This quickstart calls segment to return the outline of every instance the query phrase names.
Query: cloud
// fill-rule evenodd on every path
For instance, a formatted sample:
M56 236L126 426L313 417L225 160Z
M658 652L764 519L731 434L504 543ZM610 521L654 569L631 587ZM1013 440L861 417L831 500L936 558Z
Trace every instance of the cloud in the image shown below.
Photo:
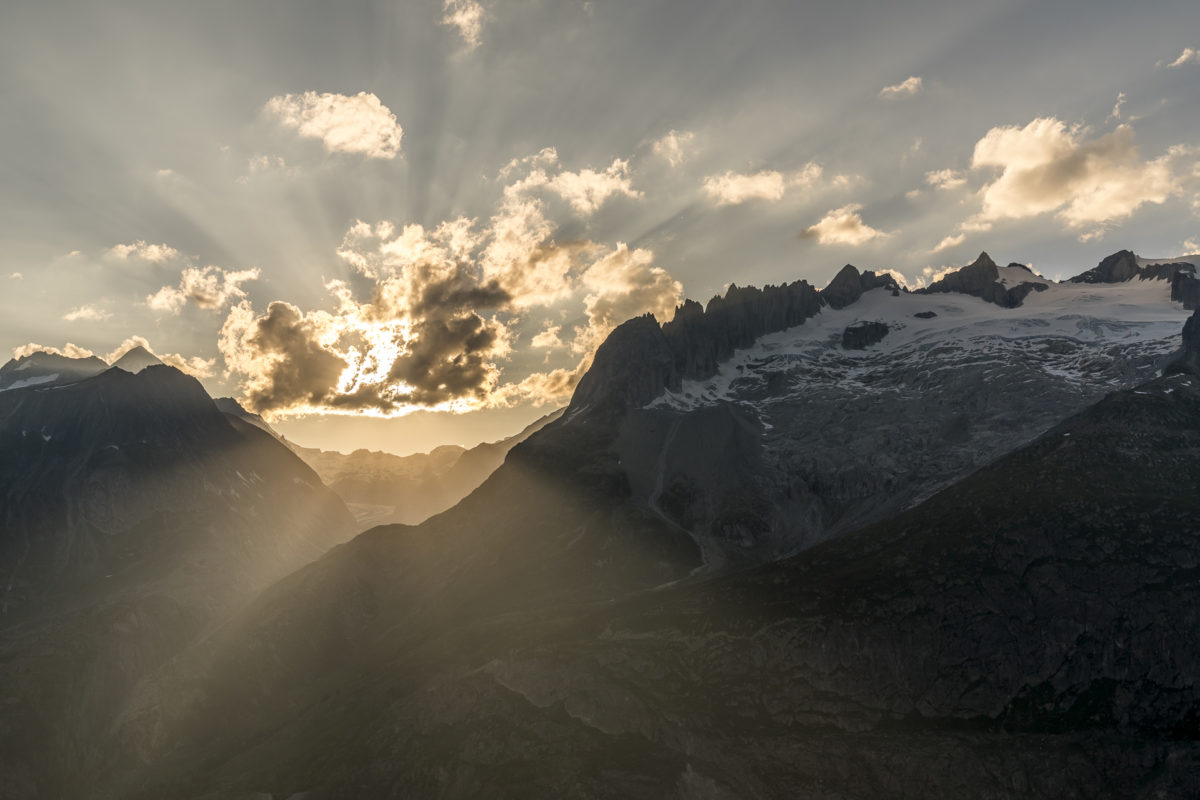
M943 240L928 252L932 253L936 253L959 246L964 242L966 237L965 233L960 233L956 235L949 235L942 239Z
M482 5L476 0L444 0L443 7L444 15L440 23L457 28L459 34L469 49L473 50L480 45L485 11Z
M14 348L12 358L19 359L39 352L43 352L73 358L86 358L95 355L91 350L68 342L62 349L51 346L41 345L33 342Z
M328 151L355 154L378 159L394 159L400 152L403 131L395 116L373 93L361 92L354 96L309 91L302 94L290 94L273 97L266 104L264 110L286 127L296 130L301 137L320 140Z
M178 354L156 352L149 342L145 337L135 335L126 339L112 351L103 358L110 364L114 363L131 350L137 347L141 347L157 357L165 364L176 368L183 372L199 379L209 378L214 374L216 362L215 358L205 359L198 357L188 357Z
M937 189L944 190L952 190L966 184L966 177L963 172L950 169L942 169L933 171L926 172L925 177L926 183Z
M555 237L561 225L549 216L551 209L584 220L613 194L637 195L629 184L628 163L617 158L606 170L562 171L556 150L549 147L531 156L512 160L500 173L506 180L492 215L483 220L461 217L432 226L359 221L350 226L336 252L364 280L327 282L326 288L335 302L334 310L306 311L286 302L272 302L263 313L244 299L230 310L218 340L229 374L239 381L247 406L269 415L316 412L398 416L419 409L459 412L523 401L548 402L573 386L595 346L617 323L647 311L669 313L681 295L681 285L653 263L653 253L621 244L611 247L583 238L562 242ZM586 323L569 327L547 323L532 338L534 346L583 356L579 364L502 382L502 368L532 309L558 306L563 320L577 301Z
M588 291L585 300L585 309L588 319L587 327L578 328L570 349L577 353L591 353L615 327L626 320L647 312L654 313L659 320L668 319L682 299L682 285L665 270L652 265L654 253L645 249L629 250L625 243L618 243L615 249L593 263L582 275L582 282Z
M1119 120L1121 117L1121 110L1126 100L1126 96L1124 92L1119 92L1117 99L1111 112L1108 119L1114 119Z
M919 93L923 88L923 81L922 77L912 76L902 82L896 85L884 87L879 93L879 97L886 98L895 98L903 96L910 96Z
M892 235L871 227L863 222L860 212L862 208L861 204L852 203L830 211L818 222L804 231L803 236L815 238L821 245L837 244L858 245L877 238L882 238Z
M695 137L694 132L671 130L665 135L652 143L651 148L654 154L667 161L671 167L676 167L683 163L689 155L694 143Z
M100 321L108 319L112 317L112 313L103 310L91 304L84 304L70 311L63 315L64 321Z
M632 188L628 162L617 158L604 172L598 172L592 169L584 169L577 173L563 171L548 180L547 187L559 195L570 204L575 211L584 215L593 214L609 197L621 195L636 199L642 197L641 193Z
M1184 49L1176 59L1167 65L1169 68L1177 68L1189 64L1200 64L1200 50L1188 47Z
M240 284L260 278L259 268L237 271L227 271L215 266L202 267L190 267L183 269L178 287L165 286L146 298L147 305L155 311L177 314L190 302L202 309L215 311L246 296Z
M8 277L13 280L24 280L24 275L20 272L12 272Z
M180 257L179 251L166 244L150 244L143 240L138 240L129 244L119 244L114 246L107 251L108 256L121 260L127 260L134 258L153 263L161 263Z
M1146 203L1160 204L1180 189L1172 170L1172 163L1182 152L1176 149L1153 161L1143 161L1134 142L1134 130L1127 124L1095 139L1087 139L1082 126L1070 126L1055 118L1038 118L1021 128L1011 126L992 128L975 146L972 168L978 170L999 170L999 176L982 188L982 212L967 222L979 228L998 220L1027 218L1054 211L1071 228L1105 224L1128 217Z
M819 180L823 171L819 164L810 162L798 171L787 174L776 171L761 171L750 174L742 174L731 171L707 177L702 184L704 192L719 205L739 204L752 200L779 201L789 188L811 186Z
M1200 237L1196 237L1185 240L1181 245L1182 250L1184 254L1189 255L1200 253Z
M532 336L531 343L532 348L551 349L561 348L565 346L560 337L560 333L562 329L562 325L549 325L533 337Z

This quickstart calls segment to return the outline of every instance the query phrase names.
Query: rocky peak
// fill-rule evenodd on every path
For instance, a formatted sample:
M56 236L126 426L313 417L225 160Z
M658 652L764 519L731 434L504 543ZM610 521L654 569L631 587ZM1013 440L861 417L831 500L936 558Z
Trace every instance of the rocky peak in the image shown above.
M1105 284L1125 282L1139 275L1141 271L1136 255L1130 250L1121 250L1105 258L1095 267L1068 280L1072 283L1101 283Z
M1027 295L1034 291L1040 291L1046 289L1046 284L1036 281L1022 282L1014 286L1008 286L1001 282L999 268L987 252L981 252L978 258L970 264L945 276L940 280L917 292L930 294L955 292L981 298L986 301L1007 308L1014 308L1020 306ZM1015 265L1027 270L1024 265Z
M678 383L673 354L662 329L651 313L626 321L613 330L597 350L590 368L579 382L566 413L568 418L583 410L622 412L629 408L639 407L649 402L665 388Z
M820 293L823 300L834 309L841 309L857 301L864 292L880 287L896 288L894 279L885 273L879 274L869 270L861 273L853 265L847 264L838 273L825 289Z
M163 365L163 361L141 346L135 346L120 357L112 366L133 373L137 373L151 366Z

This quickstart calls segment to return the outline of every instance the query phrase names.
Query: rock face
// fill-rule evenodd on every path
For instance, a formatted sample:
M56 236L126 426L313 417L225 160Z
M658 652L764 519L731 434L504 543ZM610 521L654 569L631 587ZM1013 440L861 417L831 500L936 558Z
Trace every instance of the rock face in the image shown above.
M842 345L843 349L861 350L878 343L889 333L889 326L885 323L867 321L848 326L843 330L842 339Z
M1135 254L1128 250L1122 250L1105 258L1095 267L1069 279L1074 283L1118 283L1127 281L1138 276L1142 271Z
M68 385L14 389L0 393L0 689L5 710L0 736L0 785L34 787L11 797L81 796L85 792L64 790L73 776L96 765L98 748L140 680L182 650L209 625L263 587L316 558L354 532L346 508L297 457L265 432L220 412L198 382L171 367L157 365L133 373L116 368Z
M1005 308L1017 308L1031 292L1044 290L1047 283L1035 281L1033 274L1029 272L1029 280L1021 280L1011 286L1002 281L998 267L985 251L973 263L947 275L929 286L917 290L918 293L931 294L952 292L977 297ZM1012 264L1008 269L1028 270L1021 264Z
M823 296L804 280L789 284L762 288L731 286L725 296L711 299L706 308L691 300L677 308L674 319L662 326L662 333L674 358L674 369L670 376L676 383L681 379L704 379L714 374L719 364L733 355L736 349L747 347L764 335L799 325L820 311Z
M880 287L892 289L896 288L895 279L885 273L877 275L870 270L860 274L854 266L847 264L839 272L825 289L821 291L821 298L834 309L840 309L850 305L859 299L864 292Z
M1164 374L1183 374L1200 376L1200 311L1196 311L1189 317L1184 326L1182 338L1182 346L1178 353L1174 354L1164 367Z

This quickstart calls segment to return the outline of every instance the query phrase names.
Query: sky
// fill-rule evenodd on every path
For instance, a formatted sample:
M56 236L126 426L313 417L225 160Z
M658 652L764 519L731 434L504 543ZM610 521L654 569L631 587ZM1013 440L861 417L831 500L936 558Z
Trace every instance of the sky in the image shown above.
M704 301L733 283L759 285L804 279L823 287L843 264L893 271L914 287L986 250L1000 263L1021 262L1052 278L1077 274L1120 248L1160 258L1200 251L1200 6L1192 0L1157 2L958 0L799 2L792 0L492 0L93 2L7 0L0 12L0 348L16 355L40 348L113 357L137 342L202 380L212 395L235 395L299 444L348 451L361 447L406 453L503 438L563 403L609 329L647 311L665 322L684 296Z

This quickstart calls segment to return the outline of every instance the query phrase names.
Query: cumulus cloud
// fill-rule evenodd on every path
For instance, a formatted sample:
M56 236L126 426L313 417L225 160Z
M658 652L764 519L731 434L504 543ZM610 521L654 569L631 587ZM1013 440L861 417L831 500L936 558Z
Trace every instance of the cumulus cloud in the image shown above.
M1200 253L1200 237L1195 237L1184 241L1181 246L1184 254L1190 255Z
M100 321L108 319L112 317L112 313L101 309L94 305L90 304L84 304L70 311L63 315L64 321Z
M178 286L165 286L146 298L147 305L155 311L178 314L189 302L203 309L216 311L246 296L241 284L260 278L259 268L236 271L227 271L215 266L200 267L190 267L183 269Z
M444 0L443 7L444 14L440 24L455 27L469 49L474 49L480 45L485 12L483 6L476 0Z
M239 380L248 407L267 415L315 411L401 415L420 408L458 412L521 401L547 402L573 387L598 341L625 318L649 311L666 314L676 304L682 288L666 271L653 265L651 251L609 246L586 239L559 241L551 210L584 220L612 195L637 196L629 182L628 163L618 159L606 170L563 171L554 148L511 161L500 173L506 180L492 215L482 220L459 217L433 226L357 221L348 229L336 253L364 280L328 282L335 309L307 311L285 302L271 303L263 313L245 299L231 308L218 340L229 374ZM582 302L583 325L547 324L532 339L535 347L582 355L581 363L505 383L500 365L510 357L515 326L524 326L531 309L557 306L566 320L568 302ZM555 196L566 202L549 204Z
M14 280L24 280L24 275L20 272L12 272L8 277Z
M166 244L151 244L141 239L128 244L119 244L114 246L107 251L108 256L121 260L127 260L134 258L153 263L161 263L180 257L179 251ZM76 250L71 254L77 254Z
M694 143L695 137L694 132L671 130L665 135L652 143L651 148L655 155L666 160L671 167L676 167L683 163L689 155Z
M890 234L874 228L863 222L860 212L862 208L861 204L853 203L830 211L818 222L804 231L803 236L814 238L822 245L838 244L857 245L862 244L873 239L886 237Z
M584 301L588 321L586 328L578 328L571 346L573 351L579 353L590 353L599 345L612 329L629 318L648 312L654 313L659 320L669 319L674 309L682 301L682 285L665 270L653 265L653 253L645 249L629 250L625 243L618 243L615 249L593 263L582 275L582 282L588 291Z
M776 171L760 171L756 173L744 174L731 171L707 177L702 186L705 193L719 205L739 204L752 200L779 201L789 188L812 186L820 179L824 169L818 164L810 162L798 171L787 173Z
M62 348L37 344L33 342L14 348L12 358L19 359L40 352L63 356L70 358L86 358L95 355L91 350L69 342Z
M915 95L923 90L923 78L916 76L912 76L898 84L885 87L879 91L879 96L883 98L892 98Z
M963 186L966 182L966 178L964 173L953 169L942 169L927 172L925 176L926 183L937 189L944 190L951 190Z
M1089 140L1084 129L1053 118L1038 118L1021 128L1014 126L992 128L976 145L971 166L977 170L999 170L999 176L982 188L982 212L968 222L980 228L998 220L1027 218L1054 211L1070 228L1103 225L1129 217L1145 203L1161 204L1180 189L1171 164L1181 153L1174 150L1157 159L1146 161L1141 158L1130 125L1120 125L1114 132Z
M1176 59L1166 66L1173 68L1177 68L1189 64L1200 64L1200 50L1188 47L1184 49Z
M588 168L575 173L563 171L549 179L546 185L570 204L575 211L583 215L593 214L609 197L621 195L636 199L642 197L642 193L633 189L627 161L616 159L608 168L601 172Z
M290 94L273 97L265 105L265 112L276 119L284 126L295 130L301 137L320 140L328 151L356 154L378 159L394 159L400 152L403 131L395 116L373 93L361 92L353 96L309 91L302 94Z

